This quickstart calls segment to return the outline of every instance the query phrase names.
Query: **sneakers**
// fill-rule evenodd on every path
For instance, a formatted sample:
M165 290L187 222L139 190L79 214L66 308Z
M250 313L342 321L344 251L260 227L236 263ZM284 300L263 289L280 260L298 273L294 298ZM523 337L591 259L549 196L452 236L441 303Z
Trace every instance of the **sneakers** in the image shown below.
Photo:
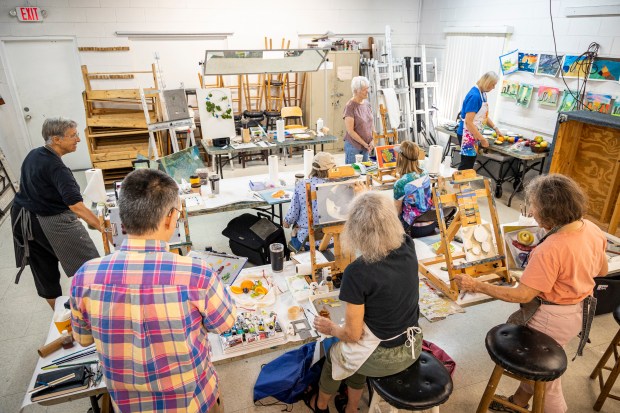
M490 410L500 412L516 413L520 413L520 412L516 410L502 404L494 400L490 403L489 408ZM504 400L514 404L513 396L507 397L500 395L497 396L503 400ZM525 409L529 409L529 404L523 407Z

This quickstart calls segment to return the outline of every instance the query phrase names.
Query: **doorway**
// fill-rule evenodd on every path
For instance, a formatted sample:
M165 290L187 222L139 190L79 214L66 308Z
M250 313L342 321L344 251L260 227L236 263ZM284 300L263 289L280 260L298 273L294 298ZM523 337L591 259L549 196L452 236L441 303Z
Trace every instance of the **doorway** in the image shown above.
M24 144L28 151L44 144L41 134L42 124L46 118L60 116L77 121L79 131L85 127L85 117L82 97L83 85L75 38L41 39L32 38L22 39L5 39L1 40L2 46L0 53L7 75L9 88L14 99L15 110L21 118L14 121L26 126L15 129L25 131ZM82 135L77 151L63 157L64 163L72 170L92 168L86 140ZM23 159L19 159L20 166Z

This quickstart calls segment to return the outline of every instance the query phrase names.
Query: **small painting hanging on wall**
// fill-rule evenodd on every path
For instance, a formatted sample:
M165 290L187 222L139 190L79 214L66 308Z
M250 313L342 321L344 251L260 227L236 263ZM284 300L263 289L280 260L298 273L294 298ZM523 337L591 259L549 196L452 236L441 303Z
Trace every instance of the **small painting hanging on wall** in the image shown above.
M536 68L538 60L538 54L530 53L518 53L518 70L531 73L535 73Z
M564 77L577 78L585 78L589 73L588 65L588 61L585 56L581 56L565 55L563 63L561 69Z
M595 59L590 71L590 80L603 80L616 81L620 80L620 59Z
M388 168L395 167L397 159L398 152L398 146L392 145L388 145L384 146L377 146L376 149L377 166L379 169L384 168Z
M545 86L539 86L538 88L537 101L539 105L556 107L558 103L560 94L560 90L558 88Z
M612 96L611 95L603 94L598 94L587 92L584 104L585 103L586 108L592 111L603 113L608 113L610 110Z
M527 107L529 106L533 92L534 86L529 84L521 84L517 95L516 104L520 106Z
M558 108L558 112L564 112L573 111L579 98L579 94L577 91L565 90L560 104Z
M514 50L499 57L501 70L504 75L512 73L518 70L519 55L518 50Z
M611 115L616 116L620 116L620 102L617 98L613 105L611 111Z
M564 56L559 54L557 57L553 54L540 54L537 68L535 73L538 75L557 77L561 64L562 60Z
M519 88L519 83L517 82L512 82L508 80L503 80L501 92L501 96L511 98L516 100L517 95Z

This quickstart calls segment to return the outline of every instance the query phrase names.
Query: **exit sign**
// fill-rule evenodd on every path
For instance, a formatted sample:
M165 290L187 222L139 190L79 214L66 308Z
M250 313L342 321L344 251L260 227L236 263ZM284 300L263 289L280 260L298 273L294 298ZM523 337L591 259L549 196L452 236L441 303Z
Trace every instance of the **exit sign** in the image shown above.
M27 22L43 22L43 17L42 10L38 7L16 7L17 16L20 21Z

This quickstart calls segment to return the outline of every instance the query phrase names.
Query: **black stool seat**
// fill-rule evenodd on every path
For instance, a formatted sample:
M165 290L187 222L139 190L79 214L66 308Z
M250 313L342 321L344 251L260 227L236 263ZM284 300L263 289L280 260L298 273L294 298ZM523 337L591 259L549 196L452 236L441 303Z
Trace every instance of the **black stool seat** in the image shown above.
M272 80L270 81L265 81L266 84L270 84L272 86L278 87L283 85L283 82L278 80Z
M233 117L235 122L237 122L241 121L242 116L240 115L234 115Z
M567 357L561 346L552 338L545 334L524 326L509 324L502 324L491 329L487 334L485 344L491 358L495 363L507 371L523 378L535 381L552 381L560 377L567 368Z
M265 116L270 117L279 117L281 114L279 110L272 110L274 111L265 110L264 112Z
M246 110L243 112L243 116L247 118L258 118L263 119L263 117L264 115L262 111L254 111Z
M619 307L618 305L614 311L613 315L617 323L620 324L620 304Z
M369 382L373 389L390 405L399 409L410 410L425 410L444 403L452 393L453 385L451 377L447 369L432 355L423 351L415 363L403 371L394 375L378 378L368 378Z

